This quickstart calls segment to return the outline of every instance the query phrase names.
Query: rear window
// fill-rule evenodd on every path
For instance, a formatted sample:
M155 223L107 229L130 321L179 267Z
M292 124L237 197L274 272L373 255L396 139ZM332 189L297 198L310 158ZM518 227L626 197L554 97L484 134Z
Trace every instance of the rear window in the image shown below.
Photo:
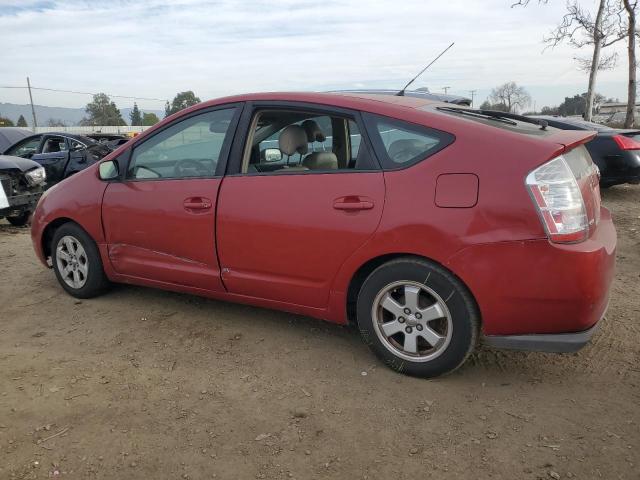
M452 134L414 124L393 119L387 117L369 114L364 114L366 125L375 149L384 169L399 169L412 165L441 150L453 142L455 138Z

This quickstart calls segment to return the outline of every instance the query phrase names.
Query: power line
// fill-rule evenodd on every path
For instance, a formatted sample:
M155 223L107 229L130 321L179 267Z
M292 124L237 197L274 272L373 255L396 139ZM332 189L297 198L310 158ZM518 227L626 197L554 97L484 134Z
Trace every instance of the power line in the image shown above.
M50 91L55 92L76 94L89 95L96 95L96 93L75 91L59 89L48 88L42 87L37 87L31 86L31 90L35 90ZM167 101L167 99L154 98L134 96L129 96L110 94L106 94L107 96L115 98L120 98L137 100L158 101ZM0 88L7 89L28 89L28 87L20 86L0 85Z

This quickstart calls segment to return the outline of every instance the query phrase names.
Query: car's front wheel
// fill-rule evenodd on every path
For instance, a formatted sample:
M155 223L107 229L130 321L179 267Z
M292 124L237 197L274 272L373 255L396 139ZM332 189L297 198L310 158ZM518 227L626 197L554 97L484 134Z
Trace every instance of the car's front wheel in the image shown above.
M394 370L416 376L427 378L448 373L461 366L476 345L479 328L479 317L475 303L465 286L450 272L435 263L412 257L404 257L385 263L372 272L362 285L357 301L357 316L359 329L364 340L379 358Z
M104 292L109 285L109 281L105 276L98 248L92 238L79 226L73 223L66 223L57 229L53 236L51 250L53 268L60 285L71 295L78 298L91 298Z

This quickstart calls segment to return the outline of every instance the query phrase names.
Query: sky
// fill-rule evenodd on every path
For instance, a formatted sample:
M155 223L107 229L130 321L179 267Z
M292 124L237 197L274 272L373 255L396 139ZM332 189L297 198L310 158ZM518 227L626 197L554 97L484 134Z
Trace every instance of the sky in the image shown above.
M133 96L142 109L159 109L179 91L192 90L203 100L243 92L380 88L399 89L452 41L456 44L412 85L427 88L436 93L447 87L450 94L470 96L470 90L476 90L476 105L487 97L493 87L512 80L529 90L536 107L559 104L565 98L587 90L587 74L578 70L574 56L589 57L589 50L576 50L565 45L547 50L541 40L563 16L565 1L551 0L547 6L533 0L528 7L510 8L514 0L408 0L396 1L273 0L269 1L143 0L120 1L68 0L0 0L0 87L25 86L27 75L36 87ZM609 97L626 100L626 57L624 41L609 49L620 53L616 69L599 74L597 91ZM91 96L35 90L33 103L50 106L83 107ZM0 102L29 103L25 89L0 88ZM133 99L112 98L122 108L133 106ZM580 0L585 7L593 8L596 0Z

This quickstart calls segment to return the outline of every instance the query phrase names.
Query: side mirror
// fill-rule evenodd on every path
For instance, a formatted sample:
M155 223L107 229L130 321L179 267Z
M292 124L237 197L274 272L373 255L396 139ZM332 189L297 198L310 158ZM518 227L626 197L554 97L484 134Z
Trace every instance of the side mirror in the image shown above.
M264 158L265 162L277 162L282 160L282 154L280 150L276 148L267 148L264 152Z
M101 180L106 181L117 179L119 176L119 167L117 161L111 160L100 163L99 168L99 176Z

